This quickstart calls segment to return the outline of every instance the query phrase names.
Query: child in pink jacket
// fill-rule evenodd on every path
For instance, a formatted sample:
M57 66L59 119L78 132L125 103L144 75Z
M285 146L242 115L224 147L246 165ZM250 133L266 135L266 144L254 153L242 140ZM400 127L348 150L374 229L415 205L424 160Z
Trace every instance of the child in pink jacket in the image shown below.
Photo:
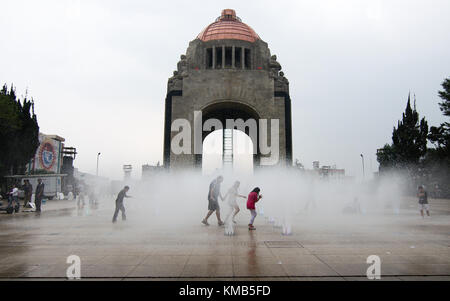
M262 195L259 195L260 189L257 187L256 187L249 193L247 201L247 209L249 209L251 213L251 219L249 225L249 230L253 230L257 229L253 226L253 223L256 217L257 213L256 214L255 203L258 202L262 197Z

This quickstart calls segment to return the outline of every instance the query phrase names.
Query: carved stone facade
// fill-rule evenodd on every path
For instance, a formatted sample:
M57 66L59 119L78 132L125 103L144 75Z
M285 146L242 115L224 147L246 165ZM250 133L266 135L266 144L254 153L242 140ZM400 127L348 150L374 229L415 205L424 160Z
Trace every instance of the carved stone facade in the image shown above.
M177 68L168 82L165 112L164 156L164 166L172 169L197 167L201 166L201 155L194 154L194 141L191 142L192 148L191 154L174 154L170 148L171 140L178 132L171 132L171 125L173 120L181 118L189 120L192 126L192 137L194 137L194 111L202 111L203 117L203 122L208 118L217 118L225 123L225 119L279 119L279 149L280 159L278 165L292 165L291 101L289 95L289 84L275 55L271 55L267 43L261 40L251 28L237 18L232 10L224 10L221 17L209 26L194 40L190 42L185 55L181 55ZM254 167L259 166L260 160L263 156L259 151L258 146L258 153L254 155ZM230 26L235 26L235 29L228 32ZM203 139L210 133L203 133ZM270 130L268 140L270 145Z

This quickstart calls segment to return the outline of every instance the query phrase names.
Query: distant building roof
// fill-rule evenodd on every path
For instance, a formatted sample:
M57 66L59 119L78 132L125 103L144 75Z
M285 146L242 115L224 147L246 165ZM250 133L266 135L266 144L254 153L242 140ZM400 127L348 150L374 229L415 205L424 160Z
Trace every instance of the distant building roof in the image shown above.
M61 142L65 142L65 138L61 137L57 135L48 135L43 133L39 133L42 135L46 137L47 138L53 139Z

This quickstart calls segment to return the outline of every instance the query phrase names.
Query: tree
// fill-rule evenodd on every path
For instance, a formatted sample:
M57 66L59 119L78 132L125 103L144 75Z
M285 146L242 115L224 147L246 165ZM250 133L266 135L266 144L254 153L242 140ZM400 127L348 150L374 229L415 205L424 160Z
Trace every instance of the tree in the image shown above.
M441 84L444 89L443 91L439 91L438 93L439 95L443 100L443 102L439 103L440 109L443 113L446 116L450 116L450 78L446 78L442 84Z
M438 127L430 127L429 141L434 144L435 148L429 149L425 159L424 164L430 176L430 183L435 187L439 187L435 193L438 196L450 196L450 123L444 122ZM439 103L440 109L442 111L444 116L450 116L450 78L446 78L442 84L443 91L438 91L438 95L444 100Z
M411 107L410 96L409 94L405 111L402 115L402 120L398 121L397 127L394 127L392 135L392 145L387 144L381 149L377 150L377 160L380 164L380 170L392 168L411 169L415 169L418 165L421 159L426 154L427 148L428 126L427 122L424 117L419 121L419 115L414 104L414 108Z
M422 162L427 150L428 126L427 122L425 118L419 119L419 113L416 111L415 100L413 109L411 106L410 95L408 95L408 99L405 111L402 115L402 120L399 120L397 126L393 128L392 139L392 144L387 144L382 148L377 150L377 160L380 165L379 170L381 174L391 171L401 174L405 177L406 183L405 190L411 192L418 183L424 176L424 170L422 167Z
M38 134L39 136L39 128L36 116L34 113L34 102L29 100L25 97L22 101L16 97L15 91L12 85L9 91L5 84L0 92L0 141L3 141L0 145L0 176L15 173L23 173L26 165L34 155L39 145Z
M419 115L414 105L414 109L411 108L410 100L410 96L408 96L408 100L406 108L401 121L398 121L398 127L393 129L392 140L397 162L400 166L405 167L417 165L422 157L426 154L427 149L428 127L427 121L423 118L419 121Z
M441 159L450 159L450 123L444 122L438 127L434 127L434 126L430 128L429 140L435 145L436 149L436 155ZM444 90L438 92L439 96L443 99L443 102L439 103L440 109L445 116L450 116L450 78L446 78L442 84Z
M393 147L389 144L385 144L383 148L377 150L376 157L377 155L377 161L379 162L380 166L380 171L382 172L387 171L396 166L397 158L396 154Z

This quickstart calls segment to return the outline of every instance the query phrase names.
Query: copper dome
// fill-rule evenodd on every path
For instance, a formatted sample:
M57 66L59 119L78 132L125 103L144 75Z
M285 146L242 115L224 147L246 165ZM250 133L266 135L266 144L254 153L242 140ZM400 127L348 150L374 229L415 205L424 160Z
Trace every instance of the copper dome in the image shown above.
M217 18L215 22L206 27L197 37L199 39L205 42L212 40L231 39L242 40L250 42L255 42L259 37L251 27L241 21L241 19L237 17L235 11L232 9L224 9L221 14L221 16Z

